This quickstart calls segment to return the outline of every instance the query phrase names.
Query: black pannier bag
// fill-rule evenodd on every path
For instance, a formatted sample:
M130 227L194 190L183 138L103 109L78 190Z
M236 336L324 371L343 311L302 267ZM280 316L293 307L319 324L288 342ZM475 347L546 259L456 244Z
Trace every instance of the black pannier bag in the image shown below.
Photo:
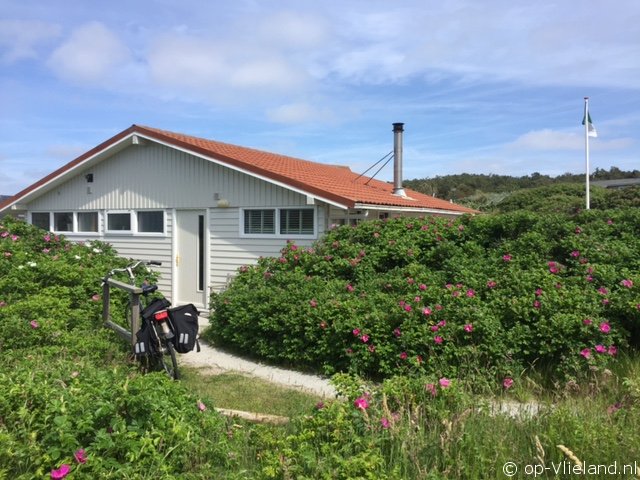
M175 349L178 353L186 353L192 351L197 345L197 351L200 352L200 346L197 338L198 334L198 322L199 312L193 304L186 305L172 308L168 310L174 333L173 342Z
M154 330L153 326L149 321L143 320L141 328L136 334L136 342L134 346L134 355L138 358L156 354L156 333Z
M159 311L170 307L171 303L164 298L157 298L150 302L140 313L142 320L150 322L154 314Z

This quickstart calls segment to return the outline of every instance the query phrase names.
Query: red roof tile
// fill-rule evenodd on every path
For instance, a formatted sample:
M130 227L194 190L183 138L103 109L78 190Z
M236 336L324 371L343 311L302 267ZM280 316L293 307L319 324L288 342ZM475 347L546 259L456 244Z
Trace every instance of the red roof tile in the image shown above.
M359 175L344 167L318 163L282 155L181 134L144 126L134 125L47 176L0 205L0 210L18 201L23 197L96 154L134 133L217 160L222 163L251 173L309 194L349 207L360 205L407 208L430 209L455 213L477 213L476 211L447 201L419 193L409 189L405 189L408 199L392 194L393 186L388 183Z
M360 204L395 207L444 210L453 213L478 213L471 209L420 193L406 188L407 199L392 194L393 186L389 183L361 176L342 166L329 165L243 147L142 126L138 126L137 130L152 137L217 159L234 166L271 179L320 197L326 198L350 207Z

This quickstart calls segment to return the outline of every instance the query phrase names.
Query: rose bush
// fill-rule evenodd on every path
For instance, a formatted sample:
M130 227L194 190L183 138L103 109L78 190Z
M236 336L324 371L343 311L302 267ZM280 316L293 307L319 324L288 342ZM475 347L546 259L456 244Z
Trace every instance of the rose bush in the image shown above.
M518 374L536 363L565 376L587 371L590 365L607 365L621 349L639 345L640 303L640 213L635 209L604 212L587 211L572 217L521 212L502 215L466 217L457 221L433 217L364 222L356 227L341 227L331 231L312 248L301 248L290 242L278 258L261 258L256 265L242 267L227 291L213 295L209 339L273 361L306 366L329 373L344 371L377 377L412 371L456 377L468 375L502 378ZM611 327L606 332L597 327L605 322ZM593 353L587 357L580 354L585 348Z
M0 405L0 478L30 479L35 478L199 478L234 468L235 463L229 455L226 421L214 412L200 412L196 402L181 385L170 381L165 374L142 375L134 362L128 360L127 345L101 325L101 278L112 268L126 265L129 260L117 257L112 247L102 243L76 244L10 218L0 220ZM113 296L113 317L123 316L123 297Z

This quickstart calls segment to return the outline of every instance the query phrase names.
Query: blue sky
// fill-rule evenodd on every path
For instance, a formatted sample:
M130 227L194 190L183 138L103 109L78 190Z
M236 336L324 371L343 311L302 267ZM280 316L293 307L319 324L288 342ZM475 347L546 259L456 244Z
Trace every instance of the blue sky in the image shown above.
M346 164L359 173L392 150L392 122L405 122L404 175L407 179L466 172L523 175L535 172L552 175L584 171L583 96L590 96L590 112L599 136L591 141L591 168L640 169L640 4L637 0L589 1L448 0L360 1L249 0L219 1L173 0L99 1L79 0L0 0L0 194L13 194L134 123L156 127L327 163ZM393 176L390 165L378 176L386 181Z

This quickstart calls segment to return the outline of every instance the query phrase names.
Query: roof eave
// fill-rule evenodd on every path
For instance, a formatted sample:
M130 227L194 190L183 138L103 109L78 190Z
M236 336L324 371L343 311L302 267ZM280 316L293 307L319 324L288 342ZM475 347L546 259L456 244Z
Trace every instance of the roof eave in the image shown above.
M399 212L410 212L423 213L447 215L452 215L461 216L467 214L480 213L478 212L469 211L449 210L425 207L411 207L388 205L384 205L361 203L356 203L353 208L359 209L380 210Z

